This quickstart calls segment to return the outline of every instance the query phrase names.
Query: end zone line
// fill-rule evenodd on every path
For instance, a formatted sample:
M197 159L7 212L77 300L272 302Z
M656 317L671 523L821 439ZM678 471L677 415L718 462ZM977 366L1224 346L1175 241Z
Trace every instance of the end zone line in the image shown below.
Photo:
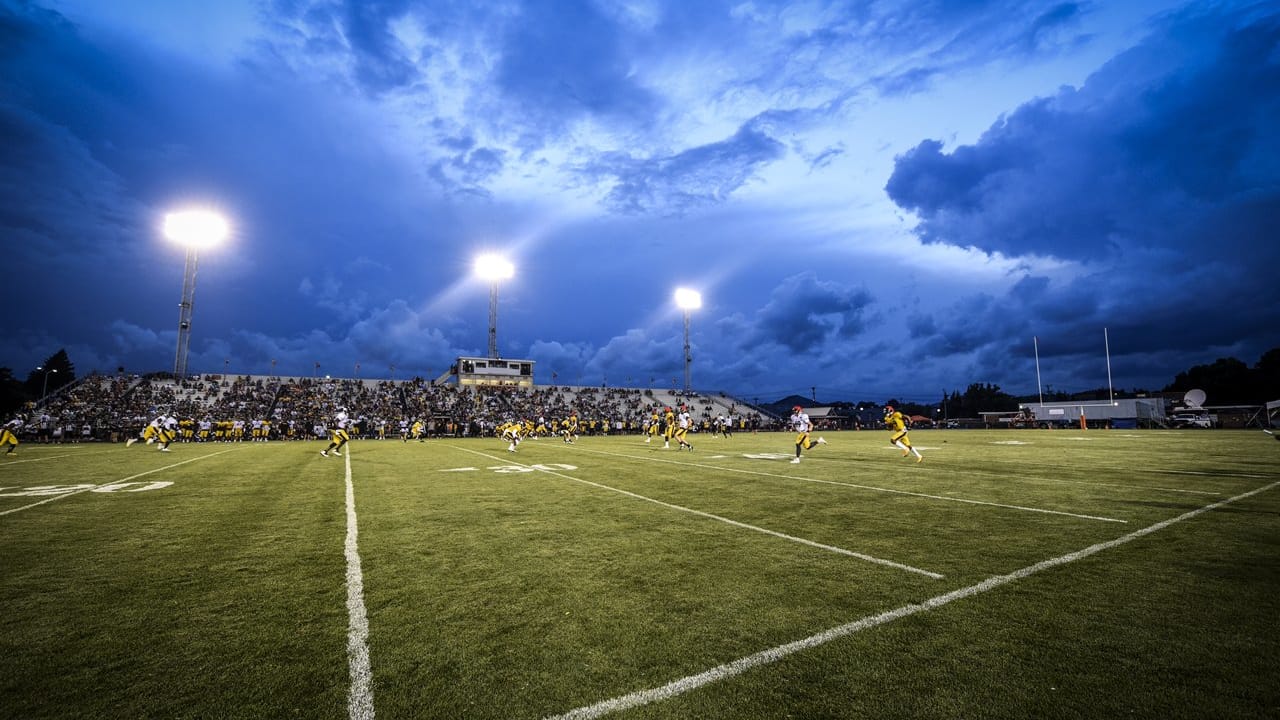
M617 493L679 511L692 514L800 544L852 557L873 563L926 576L935 579L944 579L943 575L911 566L786 534L734 520L725 517L670 503L592 481L563 474L549 469L537 468L486 454L482 452L459 446L449 445L448 447L474 454L496 461L530 468L543 473Z
M584 448L575 448L578 451L639 460L644 460L717 470L725 472L746 474L855 488L872 491L918 497L942 501L981 505L1032 512L1065 516L1105 522L1128 524L1127 520L1059 511L970 499L944 496L837 481L727 467L660 458L628 455Z
M351 452L349 444L345 457L345 481L347 530L345 542L347 605L349 617L348 655L351 684L348 697L348 715L351 720L372 720L375 716L373 703L372 678L368 646L368 621L363 595L363 585L361 561L358 550L358 528L351 468Z
M1163 521L1112 540L1102 542L1071 553L1034 564L1004 575L994 576L976 584L876 615L863 618L796 641L765 650L655 688L630 693L554 716L550 716L545 720L588 720L618 711L667 700L709 684L738 675L756 667L773 663L795 653L816 647L837 639L905 617L938 608L954 601L978 595L1049 569L1064 565L1119 546L1220 507L1271 490L1280 484L1279 480L1270 484Z
M55 496L27 505L3 511L0 511L0 516L6 515L76 495L109 485L126 482L158 472L170 469L196 461L231 452L234 448L190 459L130 476L119 480L115 480L105 483Z

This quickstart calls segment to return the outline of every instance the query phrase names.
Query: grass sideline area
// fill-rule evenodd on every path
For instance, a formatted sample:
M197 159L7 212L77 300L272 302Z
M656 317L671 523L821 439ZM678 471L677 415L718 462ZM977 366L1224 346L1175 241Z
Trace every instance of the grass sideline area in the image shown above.
M1280 716L1280 632L1280 443L1258 431L913 431L925 462L905 460L883 432L836 432L794 466L790 433L694 436L695 452L666 451L635 436L525 441L513 455L499 439L353 441L344 457L320 457L325 442L174 445L173 452L102 444L21 447L0 463L0 718L514 718L587 717L648 718L1256 718ZM367 652L368 685L356 682L362 642Z

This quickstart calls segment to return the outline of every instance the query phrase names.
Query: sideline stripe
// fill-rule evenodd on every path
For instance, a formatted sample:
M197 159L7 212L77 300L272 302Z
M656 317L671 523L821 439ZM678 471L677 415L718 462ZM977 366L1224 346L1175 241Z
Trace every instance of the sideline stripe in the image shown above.
M665 459L622 454L584 448L575 448L577 451L631 459L674 464L733 473L738 473L841 486L886 493L918 497L944 501L996 507L1046 514L1058 515L1105 522L1128 524L1127 520L1081 514L985 501L928 494L845 482L802 477L777 473L773 473Z
M0 512L0 516L11 514L27 509L99 488L114 484L126 482L158 472L219 455L231 452L236 448L233 448L190 459L130 476L119 480L114 480L109 482L51 497L38 502Z
M908 616L935 609L952 602L977 595L1055 567L1061 566L1121 545L1228 504L1268 491L1280 485L1279 481L1265 486L1200 508L1111 540L1096 544L1072 553L1040 562L1005 575L994 576L976 584L934 597L917 604L910 604L821 632L812 636L763 651L672 682L660 687L635 692L547 718L547 720L586 720L600 717L606 714L666 700L717 681L741 674L750 669L775 662L795 653L816 647L831 641Z
M860 559L866 561L926 576L935 579L943 579L944 575L888 560L809 540L741 522L721 516L666 502L621 489L564 474L548 469L526 465L463 447L450 445L447 447L475 454L496 461L533 469L554 476L604 489L675 510L692 514L812 547Z
M364 602L361 560L358 551L358 532L351 464L351 451L348 443L345 458L345 475L347 530L345 543L347 598L347 607L349 615L348 654L351 683L348 701L348 711L350 720L372 720L375 716L373 702L372 679L368 645L368 627L367 614Z

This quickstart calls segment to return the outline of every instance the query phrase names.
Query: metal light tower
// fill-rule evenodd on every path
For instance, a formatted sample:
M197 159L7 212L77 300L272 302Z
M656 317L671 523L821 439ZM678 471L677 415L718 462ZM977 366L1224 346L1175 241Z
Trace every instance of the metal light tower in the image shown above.
M186 374L193 306L194 291L198 259L198 250L203 247L210 247L222 241L228 235L228 225L224 218L214 212L202 210L191 210L166 214L163 232L167 238L186 247L186 256L182 297L180 303L180 315L174 371L177 378L184 378Z
M41 402L43 403L47 396L47 392L48 378L50 373L56 373L59 371L55 368L46 368L42 366L37 366L36 370L42 371L44 375L43 382L43 386L41 398Z
M696 291L684 288L680 288L675 291L675 303L683 310L684 340L684 389L686 394L691 390L691 364L690 335L690 312L699 308L703 305L701 295Z
M499 281L510 279L514 274L514 265L500 255L486 254L478 257L475 262L475 273L480 277L490 282L489 324L488 331L488 357L498 359L497 326L498 287Z

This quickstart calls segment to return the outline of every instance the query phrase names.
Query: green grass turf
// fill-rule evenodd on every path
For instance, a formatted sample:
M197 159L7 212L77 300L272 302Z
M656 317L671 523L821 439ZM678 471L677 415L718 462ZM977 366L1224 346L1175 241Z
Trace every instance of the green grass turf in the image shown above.
M662 685L846 624L917 603L1104 542L1280 481L1280 443L1257 431L914 431L926 462L904 460L882 432L835 433L793 466L790 434L695 437L694 453L663 450L632 437L527 440L513 456L500 440L353 441L347 458L321 458L322 442L177 446L167 455L144 445L23 446L0 466L0 718L340 718L348 715L345 469L351 460L375 710L380 718L544 718ZM1280 490L1278 486L1060 566L808 648L696 689L611 715L620 718L1112 718L1250 718L1279 716ZM134 483L109 492L61 493L119 481Z

